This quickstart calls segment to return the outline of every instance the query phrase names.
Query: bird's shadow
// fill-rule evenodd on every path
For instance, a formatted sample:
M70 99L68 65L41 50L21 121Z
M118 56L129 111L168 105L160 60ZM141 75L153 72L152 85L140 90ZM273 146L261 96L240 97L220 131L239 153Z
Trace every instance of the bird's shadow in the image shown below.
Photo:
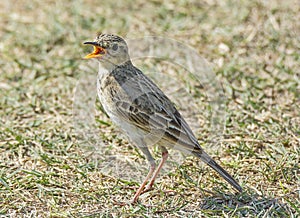
M258 217L262 216L273 217L290 217L291 214L295 214L294 208L292 208L287 204L284 203L279 199L274 198L265 196L257 193L257 191L248 188L248 189L241 193L237 194L226 194L219 192L212 192L209 197L204 197L200 205L199 209L208 213L211 213L212 216L219 212L222 213L224 212L233 215L237 215L240 217L244 217L253 216Z

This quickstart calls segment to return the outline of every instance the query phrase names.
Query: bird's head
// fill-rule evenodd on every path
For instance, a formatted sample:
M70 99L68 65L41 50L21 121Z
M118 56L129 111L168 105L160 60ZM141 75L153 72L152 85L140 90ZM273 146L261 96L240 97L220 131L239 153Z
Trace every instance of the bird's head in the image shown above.
M96 40L92 41L84 42L84 44L91 45L94 47L94 51L84 57L85 59L96 58L102 63L117 65L119 65L129 60L128 48L126 43L124 39L118 36L110 34L100 34L94 39Z

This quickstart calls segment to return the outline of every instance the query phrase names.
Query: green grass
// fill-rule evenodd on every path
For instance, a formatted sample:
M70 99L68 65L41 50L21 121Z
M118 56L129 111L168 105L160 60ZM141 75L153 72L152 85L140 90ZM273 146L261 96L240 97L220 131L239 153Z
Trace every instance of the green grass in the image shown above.
M158 1L117 2L105 1L68 1L58 2L50 1L12 1L0 3L0 187L0 216L7 217L96 217L205 217L297 217L300 213L300 181L299 177L300 135L300 22L300 5L293 1L220 1L189 2L185 1L168 1L163 5ZM180 77L186 73L182 68L163 61L151 60L137 60L136 65L148 73L173 100L185 116L189 118L202 146L239 181L245 191L236 195L226 182L195 158L189 157L179 164L173 163L157 182L154 190L144 194L137 205L118 206L114 201L127 201L131 199L142 177L146 176L147 166L142 154L127 142L102 111L96 100L96 111L89 118L90 135L80 133L76 124L76 98L85 97L79 93L82 83L93 91L94 84L89 82L95 77L97 69L90 67L92 63L81 59L92 48L81 45L83 41L93 39L98 31L119 34L129 39L151 35L175 39L192 47L203 57L212 63L218 81L222 83L226 100L226 130L218 144L210 148L208 144L210 139L209 104L204 94L206 90L191 79ZM103 168L111 159L116 166L125 162L123 175L102 172ZM161 80L155 70L163 72L167 77L181 81L177 90L171 89L173 80ZM187 88L191 94L188 99L179 98L181 87ZM94 107L96 95L92 99L85 99L81 107ZM183 106L191 99L196 102L187 109ZM102 150L93 153L93 146L104 146ZM130 169L130 163L137 163L131 167L141 166L141 169ZM125 173L134 171L138 174L131 177ZM155 150L155 157L159 158L159 151Z

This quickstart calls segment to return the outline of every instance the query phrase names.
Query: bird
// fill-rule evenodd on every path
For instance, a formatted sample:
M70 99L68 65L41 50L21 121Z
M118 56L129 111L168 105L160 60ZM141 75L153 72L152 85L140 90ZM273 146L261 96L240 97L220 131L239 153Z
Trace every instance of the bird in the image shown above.
M199 158L214 170L239 192L242 192L242 188L234 178L206 153L200 145L192 130L171 101L156 84L139 69L133 65L129 55L129 49L125 40L119 35L99 33L94 40L85 42L82 44L93 46L93 52L85 56L84 59L97 59L100 65L97 78L97 93L100 101L105 111L115 125L119 126L125 133L131 142L137 146L143 153L149 164L149 171L146 177L136 192L131 203L137 203L140 195L146 191L151 189L161 169L169 156L168 149L173 148L193 155ZM161 162L157 165L148 148L155 143L161 150Z

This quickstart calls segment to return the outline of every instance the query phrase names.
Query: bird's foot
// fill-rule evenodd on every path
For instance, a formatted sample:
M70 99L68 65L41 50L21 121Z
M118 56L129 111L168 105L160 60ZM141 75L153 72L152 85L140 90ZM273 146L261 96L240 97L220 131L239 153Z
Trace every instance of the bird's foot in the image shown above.
M143 194L150 191L154 189L153 187L146 187L142 192L141 194Z

